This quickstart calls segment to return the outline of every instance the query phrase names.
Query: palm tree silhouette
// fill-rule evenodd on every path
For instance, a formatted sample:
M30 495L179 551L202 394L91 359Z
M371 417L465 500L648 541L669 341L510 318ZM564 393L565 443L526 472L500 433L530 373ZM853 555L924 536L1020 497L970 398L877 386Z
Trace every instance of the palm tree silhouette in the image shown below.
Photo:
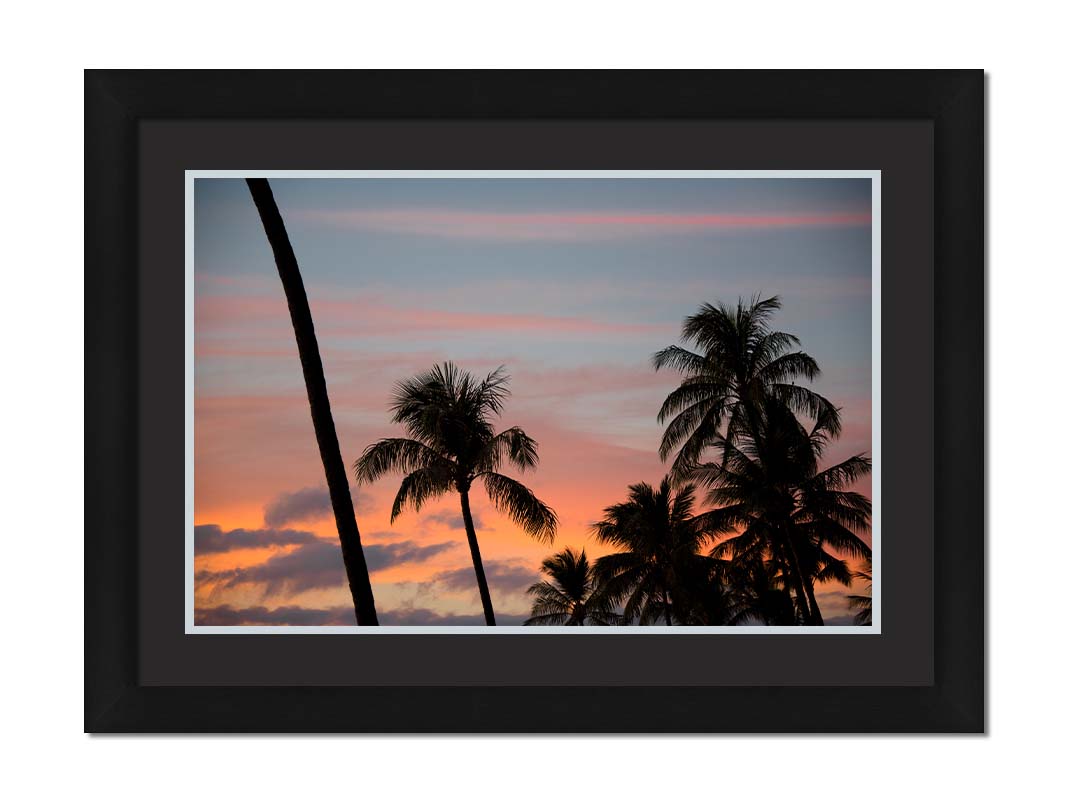
M872 558L868 557L861 562L861 567L854 575L866 583L867 595L848 595L849 607L857 612L854 617L854 624L859 625L872 625L872 598L871 594L872 582Z
M762 559L758 550L754 555L741 553L728 561L725 571L725 579L729 587L729 605L728 624L735 625L754 623L769 626L793 626L798 624L798 609L789 590L785 572L780 565Z
M325 378L311 314L298 264L270 186L267 179L251 179L246 180L272 250L288 304L306 387L315 434L325 473L356 618L358 625L378 625L373 594L345 469L332 416Z
M595 579L593 569L583 549L580 553L568 547L542 561L541 571L551 580L542 580L528 589L528 594L534 598L531 616L523 625L608 625L617 624L620 616L612 610L611 604L600 591Z
M626 598L622 613L624 623L653 624L661 619L668 625L683 621L689 612L682 596L683 576L699 568L694 565L703 558L699 551L708 537L693 514L695 488L687 484L672 492L670 479L665 477L658 490L647 483L631 484L627 501L605 508L603 519L592 526L597 541L621 548L621 552L604 555L597 560L595 570L605 596L618 603Z
M782 306L777 295L762 301L757 295L747 303L739 299L735 307L705 304L684 322L681 340L695 344L699 353L674 344L653 355L654 369L675 368L683 374L682 383L664 399L657 418L661 424L669 420L661 439L660 456L665 461L677 449L672 471L675 477L684 479L691 468L700 462L702 453L720 436L730 443L742 421L759 437L759 418L766 398L775 398L795 412L822 418L830 431L836 434L841 429L838 411L828 400L810 389L794 383L799 378L813 380L821 372L814 358L798 349L800 340L792 334L770 330L770 317Z
M735 589L730 580L730 563L720 559L695 552L675 558L674 570L675 582L671 592L672 610L676 624L708 626L737 625L737 601L734 596Z
M404 427L410 438L387 438L367 447L354 466L358 482L367 484L390 472L405 474L392 507L391 522L407 507L418 511L425 502L455 490L460 496L461 510L487 626L496 624L470 506L469 493L473 484L480 479L491 502L535 539L553 542L557 524L556 514L521 483L497 471L507 461L521 472L537 467L538 460L537 443L518 426L496 433L491 418L499 416L510 393L507 387L508 377L501 366L481 381L447 361L397 385L391 407L393 422Z
M700 527L714 539L737 533L711 550L712 556L746 561L765 560L773 575L779 572L793 592L803 623L819 625L822 619L814 591L814 582L837 581L849 586L852 575L844 561L826 551L825 546L854 557L870 557L870 547L857 535L869 532L871 502L863 495L846 488L871 470L871 460L862 454L821 470L818 463L826 445L837 435L836 418L825 412L807 430L781 400L765 399L761 413L759 445L743 419L735 427L734 442L719 435L712 444L720 453L719 462L699 465L688 470L692 478L710 487L709 501L716 507L700 516Z

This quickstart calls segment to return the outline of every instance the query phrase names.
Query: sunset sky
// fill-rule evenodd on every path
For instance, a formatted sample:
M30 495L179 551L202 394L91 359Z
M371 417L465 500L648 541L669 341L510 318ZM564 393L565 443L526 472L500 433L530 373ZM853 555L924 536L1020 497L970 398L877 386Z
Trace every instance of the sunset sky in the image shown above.
M538 544L493 510L480 487L470 496L499 624L518 624L530 613L525 589L537 580L540 560L567 545L600 555L588 527L636 481L658 483L667 470L658 457L658 407L679 376L651 370L650 355L679 339L680 323L702 303L778 294L783 304L774 327L796 334L824 371L815 388L843 408L844 433L827 458L871 452L871 185L868 179L273 179L271 183L300 265L316 327L343 458L348 466L376 439L404 434L389 422L388 404L395 383L446 359L481 376L503 364L512 376L512 395L499 426L520 425L540 443L541 467L522 480L560 516L555 545ZM195 183L195 599L197 624L355 624L288 311L269 245L243 179L197 179ZM389 512L400 476L358 488L348 471L380 620L385 624L483 624L481 608L455 494L389 524ZM844 586L829 585L819 599L828 622L847 618ZM856 488L870 496L869 479Z

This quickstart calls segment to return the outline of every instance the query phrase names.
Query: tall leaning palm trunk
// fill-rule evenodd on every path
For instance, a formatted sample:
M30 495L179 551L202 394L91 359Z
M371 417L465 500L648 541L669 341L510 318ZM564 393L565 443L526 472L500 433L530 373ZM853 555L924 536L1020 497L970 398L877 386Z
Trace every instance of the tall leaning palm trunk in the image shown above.
M345 469L332 416L324 373L309 305L296 258L268 181L264 179L246 179L247 183L272 249L289 308L306 387L315 434L326 477L357 622L361 626L378 624L373 595Z

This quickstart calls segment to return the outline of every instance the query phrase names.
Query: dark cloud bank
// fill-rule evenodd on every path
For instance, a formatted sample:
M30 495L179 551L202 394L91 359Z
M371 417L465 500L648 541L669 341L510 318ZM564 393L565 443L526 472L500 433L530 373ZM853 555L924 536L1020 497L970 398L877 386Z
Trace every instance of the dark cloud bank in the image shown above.
M270 610L262 606L239 609L226 604L217 607L198 609L195 618L195 624L201 626L292 626L297 625L320 626L340 626L355 625L353 608L345 606L317 609L294 606L285 606ZM381 625L398 626L432 625L437 626L484 625L484 618L481 614L463 615L443 615L425 608L411 608L391 611L380 611L378 615ZM521 615L496 614L497 625L521 625L525 618Z
M228 552L233 550L298 544L294 550L275 555L263 563L249 567L215 571L203 570L196 574L197 582L208 582L226 589L255 584L261 587L265 597L345 585L345 576L339 543L314 536L312 532L286 529L235 529L224 533L218 525L199 525L194 530L195 553L199 555ZM370 572L381 571L400 564L422 563L456 547L458 543L451 541L422 545L410 540L387 543L364 544L363 548ZM522 592L539 579L536 571L516 562L488 560L484 565L491 588L495 593L506 594ZM451 592L476 591L476 582L472 566L438 572L420 586L425 589Z
M198 526L194 534L204 539L210 549L201 551L197 537L197 552L224 552L241 547L264 547L273 544L300 544L295 550L273 556L264 563L249 567L218 571L202 570L195 575L198 582L210 582L227 589L250 584L261 586L265 597L344 585L346 580L339 543L321 539L308 532L267 530L247 531L243 529L222 533L217 526ZM378 571L403 563L422 563L456 546L455 541L423 545L406 540L387 544L370 544L363 547L369 570Z
M199 555L228 552L233 550L263 548L294 544L309 544L317 540L316 536L310 532L286 529L235 529L224 533L218 525L199 525L194 527L194 552Z
M503 561L486 561L483 565L490 588L493 593L509 594L519 592L524 592L539 579L538 573L524 565ZM473 566L439 572L432 577L426 586L442 588L447 591L456 592L472 589L478 591Z
M194 530L195 553L200 554L225 553L233 550L288 545L298 546L252 567L218 571L200 571L195 578L229 589L245 585L256 585L262 590L264 598L316 589L347 586L339 544L319 538L310 532L290 529L235 529L224 533L218 525L199 525ZM290 626L353 625L354 617L351 607L311 608L289 605L271 609L261 606L246 608L221 605L197 609L195 623L204 626L233 626L237 625ZM364 551L371 573L404 563L422 563L457 546L456 542L443 542L425 545L406 540L385 544L364 544ZM404 608L379 612L380 624L402 626L431 625L483 625L482 614L440 614L427 608ZM539 579L537 572L520 563L488 560L484 565L493 595L521 594ZM426 592L477 593L473 566L436 572L429 580L418 584ZM851 613L827 616L826 625L854 625ZM526 619L523 615L496 614L500 625L519 625ZM834 611L835 600L846 606L845 592L830 593L828 605Z
M461 514L445 510L427 514L420 515L423 521L442 525L452 530L465 530L465 525ZM484 525L480 514L476 511L472 511L472 520L476 528L483 531L492 530Z
M298 521L308 521L326 518L332 515L332 506L328 490L324 487L306 487L293 492L280 494L264 508L264 521L267 526L273 528L280 527ZM357 489L352 494L353 504L360 510L369 510L368 497Z
M264 509L265 528L223 531L219 525L199 525L194 528L194 552L199 555L294 545L295 549L275 555L257 566L225 570L197 572L196 582L212 584L214 588L231 589L246 585L260 588L263 598L347 585L339 544L306 531L285 527L290 523L324 518L333 513L328 491L320 487L310 487L277 496ZM306 625L311 626L355 624L351 607L312 608L290 605L269 609L264 606L238 608L225 604L196 610L196 625L213 626L252 625L272 626ZM453 541L421 545L409 539L385 544L364 544L363 549L371 573L405 563L423 563L457 546ZM482 614L441 614L424 607L379 612L380 624L403 626L428 625L484 625ZM501 595L523 592L539 578L535 571L514 562L488 561L484 565L492 591ZM472 566L435 573L430 580L419 584L421 591L478 592ZM465 527L460 514L442 511L425 516L427 521L460 531ZM499 625L519 625L526 619L521 615L496 614ZM366 507L366 498L354 491L353 498L357 506ZM475 513L475 524L485 529L480 517Z
M231 550L295 544L296 549L273 556L264 563L244 568L198 572L195 579L227 590L242 586L257 586L265 598L317 589L345 586L346 581L339 544L303 531L285 529L235 530L224 533L218 525L201 525L194 530L197 554L227 552ZM272 609L262 606L239 608L224 604L219 606L196 609L195 624L206 626L232 626L239 625L282 626L300 625L313 626L355 624L351 607L311 608L289 605ZM422 563L457 546L456 542L443 542L425 545L406 540L392 543L363 545L370 572L379 571L403 563ZM451 626L485 624L482 614L440 614L430 609L413 607L379 612L381 625L411 626L424 625ZM523 592L539 578L535 571L515 562L489 560L484 564L488 580L495 594L504 595ZM468 592L476 596L477 590L473 566L437 572L418 587L423 591ZM497 613L498 625L521 625L526 616Z

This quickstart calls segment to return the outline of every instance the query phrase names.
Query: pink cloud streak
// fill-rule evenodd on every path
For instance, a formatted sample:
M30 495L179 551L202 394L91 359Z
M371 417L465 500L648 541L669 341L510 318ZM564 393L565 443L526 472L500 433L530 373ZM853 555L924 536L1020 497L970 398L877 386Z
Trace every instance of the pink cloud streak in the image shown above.
M729 230L867 226L871 221L871 212L779 213L775 214L741 213L574 212L558 213L525 212L521 213L458 211L437 209L353 210L299 210L294 216L306 221L338 227L403 234L497 241L566 241L658 235L668 232L695 232L714 229Z
M674 324L608 322L584 317L568 317L534 314L504 314L389 307L368 298L355 302L315 299L311 303L317 327L321 332L369 336L390 336L432 332L438 333L479 331L491 335L495 333L530 333L608 335L635 333L672 333L678 326ZM196 298L196 323L216 330L230 326L257 323L284 327L290 324L284 300L266 295L202 295Z

